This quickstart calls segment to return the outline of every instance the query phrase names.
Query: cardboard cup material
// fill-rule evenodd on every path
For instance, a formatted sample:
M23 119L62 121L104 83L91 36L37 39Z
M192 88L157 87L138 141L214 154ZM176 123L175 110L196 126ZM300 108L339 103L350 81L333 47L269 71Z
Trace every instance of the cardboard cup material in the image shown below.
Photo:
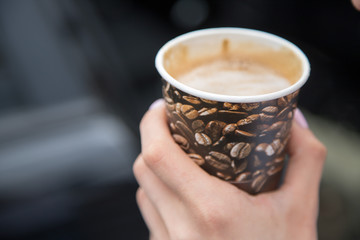
M289 139L289 134L300 88L308 79L310 68L308 60L301 50L291 43L284 39L271 34L259 31L239 28L219 28L195 31L178 37L165 44L160 50L156 58L156 67L163 80L163 96L166 102L167 114L171 131L174 139L193 161L210 174L229 182L251 194L269 191L277 188L284 168L284 162L286 154L285 150ZM188 46L191 54L203 52L200 48L205 49L213 44L220 44L224 38L231 41L253 41L270 46L274 48L285 47L295 54L301 65L301 75L292 85L279 91L266 94L249 96L234 96L215 94L194 89L179 82L169 74L165 66L165 55L178 46Z

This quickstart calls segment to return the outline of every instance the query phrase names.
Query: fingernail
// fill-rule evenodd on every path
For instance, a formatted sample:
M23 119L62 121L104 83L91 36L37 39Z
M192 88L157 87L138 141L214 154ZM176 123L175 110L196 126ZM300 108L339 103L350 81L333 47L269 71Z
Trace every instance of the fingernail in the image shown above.
M161 98L156 100L150 105L149 110L151 110L157 108L164 104L164 99Z
M299 125L304 128L309 128L308 124L306 120L306 119L303 114L300 110L301 109L296 108L295 111L294 118Z

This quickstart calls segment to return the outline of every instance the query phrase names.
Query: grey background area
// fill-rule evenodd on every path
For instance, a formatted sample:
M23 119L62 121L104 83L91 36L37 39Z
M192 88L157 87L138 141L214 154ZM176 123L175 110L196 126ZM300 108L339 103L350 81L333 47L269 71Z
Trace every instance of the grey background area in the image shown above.
M239 27L252 28L276 34L293 42L305 52L311 63L311 77L301 91L299 104L315 134L329 148L320 192L319 239L360 239L360 187L359 170L360 118L358 86L360 59L360 14L351 5L350 0L295 0L291 1L281 0L272 1L260 0L171 0L167 1L121 0L0 0L0 239L147 239L148 232L135 203L135 193L137 186L131 171L132 164L140 150L138 125L142 116L152 102L161 96L160 80L154 66L154 59L157 51L165 42L178 35L193 30L212 27Z

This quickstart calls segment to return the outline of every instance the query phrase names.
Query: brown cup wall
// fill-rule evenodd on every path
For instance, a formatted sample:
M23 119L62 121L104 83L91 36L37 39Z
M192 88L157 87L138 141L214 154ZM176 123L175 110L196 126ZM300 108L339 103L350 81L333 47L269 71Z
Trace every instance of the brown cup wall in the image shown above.
M286 96L273 100L251 103L234 103L213 101L199 98L183 92L163 80L163 96L166 102L167 115L169 119L169 126L174 139L193 161L210 174L233 184L243 190L253 194L274 190L278 187L280 179L284 166L285 152L294 113L296 107L299 90Z

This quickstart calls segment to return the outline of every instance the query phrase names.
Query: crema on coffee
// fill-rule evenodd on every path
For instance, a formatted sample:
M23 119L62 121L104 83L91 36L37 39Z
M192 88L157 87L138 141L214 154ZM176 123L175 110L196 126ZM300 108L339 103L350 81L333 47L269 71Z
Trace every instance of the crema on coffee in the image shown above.
M269 93L281 90L291 85L288 80L270 68L254 62L251 63L243 61L227 59L218 59L196 67L185 73L178 76L177 80L193 88L207 92L228 95L249 96Z
M299 60L292 51L284 47L279 47L275 48L257 43L251 42L232 43L228 39L224 39L216 45L212 46L204 44L203 50L197 45L196 52L190 47L183 45L176 46L168 51L165 56L164 64L167 71L170 75L178 81L190 87L207 92L225 95L240 96L249 96L265 94L275 92L289 87L299 79L302 72L302 68Z

